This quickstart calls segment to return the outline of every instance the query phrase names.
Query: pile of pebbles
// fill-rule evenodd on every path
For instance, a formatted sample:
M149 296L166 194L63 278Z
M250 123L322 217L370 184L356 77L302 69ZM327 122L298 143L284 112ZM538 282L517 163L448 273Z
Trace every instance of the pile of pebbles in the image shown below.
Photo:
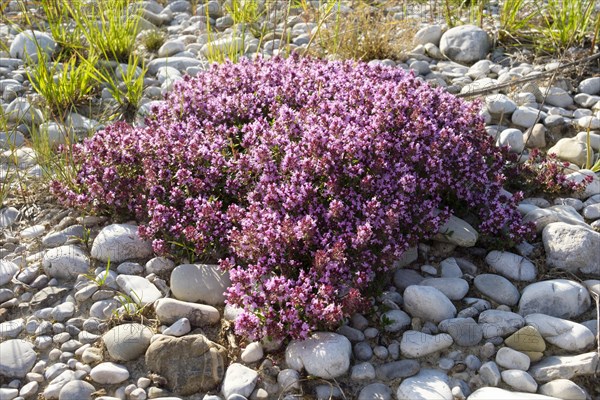
M478 232L465 221L453 217L436 239L413 248L397 263L386 278L390 283L368 314L357 314L335 332L317 332L305 342L252 342L232 334L231 322L240 310L225 305L223 291L231 282L215 265L183 264L153 255L151 246L137 237L136 227L46 204L0 207L0 399L115 400L354 398L360 400L383 399L558 399L581 400L600 397L600 387L593 377L599 372L597 302L600 289L600 177L594 171L578 168L588 162L588 139L592 156L600 151L600 76L588 76L576 82L559 77L492 92L482 98L487 132L525 160L531 148L542 148L571 164L567 179L581 182L586 175L594 178L583 193L563 198L525 198L518 207L525 219L536 224L538 239L505 252L477 247ZM176 0L164 6L152 1L144 1L144 26L166 30L168 38L149 65L138 124L151 107L185 74L194 75L208 66L206 22L220 31L209 38L219 45L237 44L251 58L260 44L263 55L276 55L281 45L278 34L260 43L256 37L241 37L222 2L213 0L199 6L195 16L189 0ZM432 84L462 94L560 68L560 61L537 65L516 61L490 48L487 32L469 24L448 30L442 25L426 25L414 35L414 48L404 60L372 60L391 67L408 69ZM52 145L63 143L66 135L79 136L103 127L99 118L73 112L63 121L50 120L43 113L27 79L24 60L34 55L31 33L20 33L14 26L0 25L0 38L9 44L9 52L0 52L0 103L11 129L0 133L0 180L16 169L20 176L39 177L43 173L27 141L32 127L47 131ZM278 25L267 19L276 33L289 28L291 45L299 49L307 44L317 24L294 16ZM35 31L35 37L51 54L57 46L49 32ZM6 13L19 12L15 2L10 2ZM98 101L114 101L105 90Z

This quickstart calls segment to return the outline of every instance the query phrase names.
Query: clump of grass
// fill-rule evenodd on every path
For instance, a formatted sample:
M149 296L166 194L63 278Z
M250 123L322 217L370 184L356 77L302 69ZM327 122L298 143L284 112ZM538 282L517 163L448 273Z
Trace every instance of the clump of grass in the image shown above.
M141 8L137 5L138 1L131 2L127 0L99 0L93 5L86 7L80 2L75 2L71 4L64 2L63 5L73 17L75 24L83 33L93 52L103 58L116 60L120 62L127 62L134 49L135 39L139 27Z
M112 68L95 65L95 63L84 60L90 69L93 79L97 82L106 85L111 95L120 106L121 116L127 120L131 120L140 103L143 96L144 83L144 79L147 69L141 59L136 53L131 53L125 66L119 65L116 73Z
M552 48L565 49L573 45L581 45L592 29L594 22L593 16L594 10L596 4L595 0L549 0L545 9L539 13L544 23L541 38L541 45L547 48Z
M33 63L27 71L28 78L32 85L33 89L43 97L53 116L62 116L80 102L92 94L95 89L96 84L92 78L90 65L93 65L94 60L82 63L80 57L74 54L62 62L57 60L53 61L49 61L43 50L38 48L37 54L39 62Z
M82 40L84 35L80 25L74 23L73 16L70 8L65 6L63 1L59 0L42 0L40 4L47 23L52 36L59 46L60 50L57 59L68 58L77 53L81 53L85 51L85 45Z
M470 24L477 24L481 27L483 25L484 11L488 4L488 0L443 0L442 14L449 27L453 27L462 23L463 17L466 15Z
M535 5L531 0L505 0L500 11L499 28L499 40L504 42L509 41L514 41L526 31L530 29L532 19L534 19L538 14L538 10Z
M157 52L161 46L165 43L166 39L165 33L157 29L149 30L142 33L140 39L141 44L147 52Z
M361 1L353 7L351 12L345 13L338 11L329 14L324 23L317 31L314 46L310 47L309 53L321 57L334 56L339 59L352 59L366 61L377 59L400 59L409 48L404 45L412 43L412 38L417 29L408 21L395 20L384 12L384 6L375 7Z

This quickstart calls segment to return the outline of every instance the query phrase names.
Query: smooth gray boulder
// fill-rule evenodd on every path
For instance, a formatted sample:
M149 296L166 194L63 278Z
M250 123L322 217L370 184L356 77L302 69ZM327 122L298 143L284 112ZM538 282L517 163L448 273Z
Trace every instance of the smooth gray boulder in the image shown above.
M130 361L136 359L146 352L151 340L153 333L149 328L141 324L135 323L130 323L116 326L102 336L102 339L111 358L118 361Z
M544 229L542 235L542 239L546 253L546 261L549 266L565 270L576 273L579 272L600 277L600 233L596 232L591 229L580 226L576 226L560 222L548 224Z
M221 271L218 265L196 264L183 264L176 267L171 274L170 285L173 296L179 300L190 302L197 302L216 306L225 304L225 291L231 284L228 273Z
M36 361L37 355L32 344L26 341L19 339L12 339L0 343L0 375L9 378L24 378L26 374L30 371Z
M488 36L484 30L474 25L461 25L450 29L443 34L440 41L440 49L443 55L458 63L471 64L485 58L490 48Z
M591 304L590 296L586 288L577 282L564 279L556 279L538 282L529 285L522 290L521 298L519 302L519 314L524 316L530 314L538 313L566 319L579 316L589 308Z
M41 54L42 52L46 57L50 57L56 48L56 43L51 35L40 31L28 30L17 34L13 40L10 47L10 53L11 57L20 59L26 62L31 62L36 63L39 61L38 52L38 47Z
M288 346L285 353L286 363L288 367L298 371L305 369L307 373L321 378L328 379L336 378L346 373L349 369L352 352L352 347L350 341L344 336L335 333L327 332L317 332L304 341L292 341Z
M153 253L152 246L150 242L142 240L137 233L137 226L129 224L112 224L103 228L95 239L92 246L91 253L92 257L104 262L116 263L131 259L140 259L150 257Z

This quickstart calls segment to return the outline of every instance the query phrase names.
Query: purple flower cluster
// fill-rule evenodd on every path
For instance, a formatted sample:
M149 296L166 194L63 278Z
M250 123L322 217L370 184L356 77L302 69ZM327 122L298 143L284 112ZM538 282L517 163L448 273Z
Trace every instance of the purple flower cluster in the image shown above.
M558 160L555 154L544 155L539 149L536 148L531 150L529 157L524 163L518 163L517 158L515 154L506 154L506 157L510 162L505 165L505 175L512 177L507 181L505 186L510 190L518 190L529 196L548 194L555 195L565 195L570 196L574 193L583 192L584 188L594 179L590 176L586 176L582 182L577 182L566 178L570 164L571 163Z
M503 156L485 130L476 105L429 86L403 70L354 62L331 62L295 57L287 59L260 60L215 66L195 78L186 77L146 121L146 128L117 124L95 135L74 151L82 166L75 183L56 182L53 189L71 205L133 216L141 222L140 235L153 239L156 252L170 252L174 242L193 248L198 257L220 258L221 267L230 272L232 284L227 293L229 303L244 308L236 323L237 332L253 338L304 338L314 329L330 328L369 304L366 293L377 274L389 268L409 247L433 236L453 212L450 206L460 203L479 217L481 233L518 240L530 232L522 223L514 199L501 195Z

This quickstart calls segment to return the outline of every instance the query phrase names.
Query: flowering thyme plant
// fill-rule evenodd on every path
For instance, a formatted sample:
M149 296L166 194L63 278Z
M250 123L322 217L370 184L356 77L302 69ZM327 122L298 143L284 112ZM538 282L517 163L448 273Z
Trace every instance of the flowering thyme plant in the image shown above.
M505 174L511 177L506 183L505 187L511 190L516 190L523 191L525 195L531 196L540 194L567 195L583 192L588 184L594 179L590 176L586 176L581 183L566 178L566 176L569 172L570 163L561 161L554 154L546 155L541 153L539 149L535 148L530 151L529 158L523 163L518 163L516 154L505 154L508 162L505 168Z
M403 70L351 62L329 62L295 57L215 66L195 78L186 77L146 121L146 128L117 124L95 135L75 150L82 166L76 182L55 184L53 189L71 205L135 216L140 222L139 234L152 240L158 253L171 251L170 242L191 244L198 255L220 258L221 267L230 272L232 284L227 293L228 302L245 309L236 322L237 332L255 338L305 338L312 330L336 326L341 320L369 304L364 293L379 272L385 271L407 248L433 236L453 212L450 206L459 202L480 217L479 232L518 241L529 232L516 209L517 196L511 198L501 195L503 156L486 132L476 106L429 86Z

